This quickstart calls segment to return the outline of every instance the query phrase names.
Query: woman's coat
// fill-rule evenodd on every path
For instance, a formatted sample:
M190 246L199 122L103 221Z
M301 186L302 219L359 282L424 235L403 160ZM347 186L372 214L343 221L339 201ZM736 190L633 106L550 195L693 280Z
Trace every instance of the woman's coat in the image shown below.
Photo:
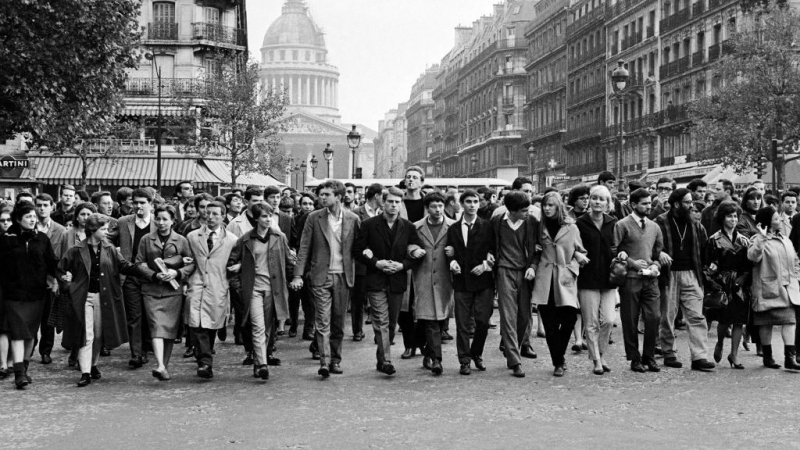
M554 288L554 301L556 307L569 306L579 309L577 280L580 267L575 258L576 253L587 254L583 246L579 230L573 218L565 218L565 224L560 227L555 237L551 237L545 226L541 224L540 244L543 250L538 258L533 295L533 301L537 304L547 305L549 298L550 290Z

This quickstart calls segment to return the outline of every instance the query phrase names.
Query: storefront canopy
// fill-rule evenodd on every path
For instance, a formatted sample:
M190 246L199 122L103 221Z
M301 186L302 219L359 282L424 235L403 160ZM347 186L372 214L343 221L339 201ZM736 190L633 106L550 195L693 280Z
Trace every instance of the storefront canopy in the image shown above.
M269 175L265 174L248 173L239 175L236 181L236 185L240 187L253 185L262 187L271 186L284 186L286 185ZM231 167L229 162L223 160L205 159L202 162L214 176L222 180L227 184L231 183Z

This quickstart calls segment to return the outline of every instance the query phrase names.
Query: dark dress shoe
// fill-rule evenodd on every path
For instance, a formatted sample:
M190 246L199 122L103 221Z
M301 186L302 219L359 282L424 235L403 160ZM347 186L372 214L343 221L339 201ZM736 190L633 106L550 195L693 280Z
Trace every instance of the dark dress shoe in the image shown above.
M444 341L449 341L454 339L452 335L450 335L448 331L442 331L441 334L441 340Z
M318 370L318 375L319 375L324 379L328 378L330 375L329 367L323 366Z
M90 371L90 375L92 379L97 380L101 379L102 375L97 366L92 366Z
M183 342L182 338L178 337L180 338L177 338L173 340L173 344L181 344ZM109 353L110 355L110 352Z
M574 344L571 348L572 351L576 353L581 353L582 349L580 345Z
M468 363L464 364L461 364L459 372L462 375L470 375L472 371L471 372L470 364Z
M170 378L170 376L166 369L162 370L153 370L152 372L152 376L160 381L168 381Z
M297 336L297 331L295 330L291 330L288 332L288 336L291 338L293 338Z
M525 377L525 373L522 369L520 364L516 364L512 369L513 370L512 374L514 377L521 378Z
M709 361L705 359L700 359L692 361L691 366L691 370L709 372L707 371L712 371L716 367L714 363Z
M285 330L278 330L276 333L277 336L284 336L286 334Z
M718 341L716 345L713 353L713 357L716 363L720 362L722 358L723 347L723 343L722 341Z
M486 371L486 367L483 362L482 358L478 357L473 357L475 358L472 358L474 363L477 370L482 371Z
M10 374L9 370L6 368L4 369L0 369L0 379L6 379Z
M660 372L661 370L654 358L650 357L649 358L645 358L642 362L648 371L653 372Z
M195 348L194 346L190 346L189 348L188 346L183 356L183 358L191 358L195 356Z
M611 372L611 368L610 367L606 365L602 365L602 368L604 372Z
M258 367L258 369L254 372L254 376L255 376L263 380L268 380L269 376L269 373L268 366L264 365L262 365Z
M25 388L29 383L25 374L25 371L23 363L15 363L14 365L15 385L16 389L20 390Z
M426 356L423 359L423 368L430 370L432 369L432 360L430 357Z
M253 365L254 363L253 355L252 352L248 352L246 355L245 359L242 361L242 365Z
M197 372L197 376L201 378L208 379L214 378L213 377L213 372L212 367L206 364L203 364L198 367Z
M47 365L52 363L52 359L50 355L48 354L43 354L45 355L41 355L41 359L42 363L43 364Z
M363 332L358 332L353 336L353 340L357 342L361 341L364 339L365 335Z
M389 376L393 375L397 372L396 371L392 363L388 362L386 362L382 364L381 365L380 371Z
M110 350L103 346L102 348L101 346L100 356L103 357L107 357L111 355L111 354Z
M77 382L77 386L80 387L84 387L88 386L91 382L91 378L89 373L83 373L81 376L80 380Z
M144 359L140 356L136 356L132 358L131 358L128 363L131 368L137 369L142 367L145 363Z
M281 365L281 361L280 358L275 357L271 356L268 356L267 359L267 365L272 366L279 366Z
M341 374L344 372L343 371L339 363L331 363L329 367L329 372L332 374Z
M402 355L401 354L401 359L409 359L415 356L416 354L416 348L406 348Z
M442 374L443 372L443 368L441 362L434 358L433 360L432 358L431 368L431 372L435 375L437 376Z
M630 367L632 371L639 373L645 373L646 371L643 365L642 364L641 360L637 359L635 359L631 361L631 363Z
M602 367L600 368L594 368L593 370L593 374L598 375L604 375L605 372L603 368Z
M565 373L564 368L561 366L555 367L555 368L552 376L559 377L563 377Z
M682 363L675 357L667 357L666 359L665 357L663 364L668 367L675 368L682 368Z
M220 341L222 342L226 341L227 337L227 328L225 327L218 329L217 335Z
M536 359L538 355L535 352L532 348L532 347L528 346L523 348L520 354L523 357L534 359Z

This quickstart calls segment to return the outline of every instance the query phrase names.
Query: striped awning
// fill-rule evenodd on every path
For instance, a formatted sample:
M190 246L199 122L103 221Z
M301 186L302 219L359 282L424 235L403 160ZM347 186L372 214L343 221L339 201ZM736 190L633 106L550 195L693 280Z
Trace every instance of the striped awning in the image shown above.
M237 186L244 186L253 185L262 187L271 186L286 186L270 175L249 173L240 175L237 179ZM203 162L213 175L220 179L225 183L231 184L230 167L230 163L224 160L204 159Z
M157 158L118 157L113 159L98 159L93 161L87 169L86 183L90 184L111 185L125 185L138 186L155 184L157 176ZM37 158L36 178L41 182L52 184L79 184L81 180L82 163L79 157L54 156ZM172 159L162 158L162 184L176 183L183 180L194 180L198 160L192 159Z
M123 116L137 116L158 117L158 106L148 105L126 105L122 113ZM188 109L178 106L161 105L161 112L162 116L185 116L194 115L196 109L192 108Z

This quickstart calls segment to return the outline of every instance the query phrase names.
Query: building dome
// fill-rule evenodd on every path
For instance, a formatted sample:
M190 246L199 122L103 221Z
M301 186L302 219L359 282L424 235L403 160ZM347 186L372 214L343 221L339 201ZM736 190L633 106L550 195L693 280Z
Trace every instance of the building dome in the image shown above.
M305 4L304 0L287 0L282 9L282 15L271 24L264 37L263 46L311 46L325 48L324 36L322 32L311 17Z

